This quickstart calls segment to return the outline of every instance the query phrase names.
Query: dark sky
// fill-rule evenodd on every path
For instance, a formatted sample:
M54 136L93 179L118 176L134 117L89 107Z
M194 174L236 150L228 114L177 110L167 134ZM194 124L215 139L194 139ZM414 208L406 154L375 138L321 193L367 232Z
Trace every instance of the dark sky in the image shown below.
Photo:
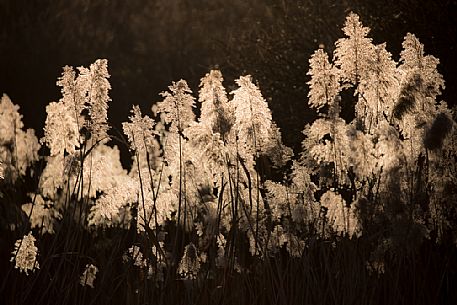
M285 133L293 133L285 138L289 145L297 142L307 114L306 101L307 61L311 53L322 42L331 53L334 40L342 36L341 29L346 14L352 10L360 15L363 23L373 29L371 35L376 43L387 42L388 49L397 60L402 40L407 31L415 33L424 44L426 53L436 55L441 61L440 70L446 81L445 101L455 105L457 86L455 73L456 59L456 1L445 0L329 1L231 0L158 0L154 1L96 0L0 0L0 91L8 94L13 102L20 105L26 126L36 129L39 136L45 120L45 105L60 98L59 88L55 85L64 65L87 66L98 58L108 58L112 100L109 112L110 121L116 126L126 119L132 104L140 104L144 112L148 113L153 102L160 100L159 92L164 91L173 80L186 79L195 93L200 79L210 68L219 67L227 79L226 86L233 85L230 80L242 73L249 72L259 81L263 94L272 98L273 116ZM288 60L298 62L291 71L281 71L285 65L276 61L275 57L259 56L261 50L287 54Z

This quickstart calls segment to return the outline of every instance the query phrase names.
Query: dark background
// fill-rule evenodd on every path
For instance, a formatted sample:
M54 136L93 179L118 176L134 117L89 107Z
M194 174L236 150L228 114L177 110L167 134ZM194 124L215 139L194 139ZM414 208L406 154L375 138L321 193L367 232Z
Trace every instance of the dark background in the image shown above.
M329 1L252 0L133 0L70 0L0 0L0 93L7 93L13 102L20 105L26 127L33 127L41 138L45 119L45 105L60 98L60 89L55 85L64 65L87 66L98 58L107 58L112 87L109 119L116 129L127 119L132 104L139 104L144 112L149 114L151 105L160 99L159 92L164 91L173 80L186 79L196 95L200 78L212 68L219 67L225 75L227 92L233 89L233 79L244 73L252 74L270 105L275 120L283 131L284 142L298 149L304 124L315 116L307 107L308 57L322 44L329 53L333 51L335 40L343 36L341 28L349 11L359 14L364 25L372 29L370 35L376 44L385 42L394 59L398 60L403 38L407 32L413 32L425 45L425 52L440 58L439 71L445 76L446 88L442 99L455 106L456 96L456 32L457 8L456 1L444 0Z

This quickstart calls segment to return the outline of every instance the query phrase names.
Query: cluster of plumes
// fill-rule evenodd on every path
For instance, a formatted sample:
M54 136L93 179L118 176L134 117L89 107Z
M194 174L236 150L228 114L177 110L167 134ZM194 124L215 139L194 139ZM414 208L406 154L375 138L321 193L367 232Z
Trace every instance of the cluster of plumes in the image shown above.
M89 141L93 143L102 142L106 142L108 138L107 132L109 128L107 121L107 112L109 99L108 92L111 88L108 81L109 75L107 69L107 59L99 59L88 68L82 67L78 67L79 74L71 67L65 66L62 75L56 84L61 87L62 97L59 102L52 102L46 107L47 115L44 131L46 136L41 140L49 147L51 156L61 155L65 152L69 154L74 154L76 150Z
M89 202L90 208L87 217L87 227L110 227L114 226L129 227L131 218L130 205L137 200L137 185L120 163L120 153L118 148L106 145L109 139L108 133L107 112L109 99L108 92L111 87L108 81L107 60L97 60L89 68L77 67L78 74L72 67L64 67L63 72L57 83L62 89L62 97L59 102L52 102L47 107L47 117L44 130L46 136L41 140L49 149L50 155L47 159L47 163L40 177L38 198L42 198L55 208L43 210L55 213L49 215L44 219L58 218L69 198ZM32 224L34 218L37 214L32 211ZM52 233L53 229L46 232Z
M16 241L15 244L15 248L13 252L12 251L12 256L11 261L15 261L15 268L18 268L21 272L25 272L28 276L28 271L35 271L35 269L39 269L39 264L37 260L38 249L35 245L36 240L31 231L28 234L23 236L23 238Z
M241 229L253 239L265 228L266 214L262 195L258 192L261 182L255 164L259 158L267 158L278 167L286 163L291 154L290 150L281 143L279 129L271 122L271 113L257 86L252 83L250 75L237 80L240 88L234 91L232 101L228 100L221 72L213 69L201 81L198 101L201 105L201 115L197 121L192 109L196 104L184 79L173 83L168 92L161 93L164 98L152 111L158 114L156 121L142 115L138 107L134 106L130 122L122 124L135 157L130 176L138 181L140 190L138 203L137 230L141 232L149 229L162 230L167 221L173 221L188 232L193 230L199 225L205 229L200 232L202 246L209 243L217 244L218 251L217 265L223 265L226 240L223 234L213 240L212 235L218 231L229 232L232 219L238 214ZM256 229L253 222L257 222Z
M0 104L0 173L1 179L9 181L13 183L20 176L24 176L28 167L34 162L38 160L38 151L40 147L38 140L33 129L24 130L24 126L22 120L22 116L19 112L19 106L14 104L6 94L1 97Z
M337 40L332 62L323 49L317 50L310 59L309 104L319 112L319 118L304 128L303 154L292 161L292 151L282 144L280 131L274 122L267 103L251 76L243 76L235 81L239 87L227 95L220 70L212 70L201 79L197 100L184 79L174 82L161 95L164 99L152 107L152 116L144 115L139 106L133 106L129 120L121 125L133 159L130 172L122 168L118 147L109 146L107 115L109 83L106 60L98 60L87 69L66 67L57 84L62 87L62 100L48 105L44 142L51 153L39 180L38 193L28 195L32 201L22 206L32 228L43 234L53 234L66 209L70 200L86 207L72 214L88 231L113 227L136 230L141 239L151 242L133 246L126 251L125 259L158 281L163 281L170 267L184 279L196 279L203 268L232 268L240 272L238 241L243 237L251 255L260 259L276 255L284 248L291 257L301 257L310 243L317 239L335 242L343 238L360 238L367 223L374 226L381 223L397 228L394 232L420 232L426 237L436 236L439 241L451 228L451 220L457 211L450 203L457 201L457 194L448 191L456 184L457 135L452 112L445 103L435 103L445 82L437 71L438 59L424 53L423 46L412 33L405 37L399 64L394 61L385 44L375 45L356 15L351 13L347 18L343 31L347 37ZM1 122L1 147L6 147L23 132L17 108L4 96L0 114L9 120ZM383 236L368 267L372 270L384 270L382 254L397 246L396 237ZM23 169L37 158L38 142L30 137L24 143L29 151L23 153ZM98 269L89 264L81 277L81 284L92 286ZM340 116L342 105L353 102L355 108L354 119L349 123ZM353 101L341 101L342 92L354 88ZM288 172L281 181L272 178L274 171ZM13 163L2 157L1 169ZM401 230L405 223L410 224L414 230ZM30 271L30 260L20 263ZM193 110L199 105L201 110L198 118ZM170 227L174 228L172 236L166 236Z
M301 162L311 169L311 175L319 175L317 187L323 195L320 199L321 206L326 208L327 219L335 232L345 231L359 235L363 224L377 217L386 217L392 226L399 226L412 219L413 232L425 232L423 237L436 236L439 242L444 231L451 229L448 221L457 211L449 203L455 201L456 195L448 189L457 182L454 177L456 149L455 142L456 134L454 114L443 101L438 103L437 98L444 86L444 80L437 70L438 59L424 53L424 47L414 35L409 33L405 36L399 62L395 62L384 44L374 45L368 36L369 28L363 26L356 14L352 13L347 17L343 31L346 36L337 41L332 65L323 49L317 50L310 58L309 105L320 113L321 118L304 128L305 137ZM354 88L354 101L344 101L345 106L352 102L356 110L351 123L340 117L341 101L340 93L349 88ZM352 215L358 215L361 220L351 223ZM395 242L383 243L393 246ZM340 204L342 209L335 209Z
M270 109L250 76L242 77L236 81L240 88L232 92L233 100L228 99L221 72L214 69L201 79L198 101L201 106L201 116L197 119L193 111L195 100L185 80L173 82L168 91L161 94L165 99L153 107L154 118L142 115L138 106L133 107L129 122L123 123L123 130L129 142L133 158L133 165L129 176L136 181L138 197L136 223L138 233L160 235L168 222L172 222L189 233L194 232L199 236L198 243L187 245L179 262L177 272L185 278L195 278L200 265L208 261L207 247L215 247L217 255L213 258L217 268L226 265L226 247L231 241L227 237L234 219L238 218L240 234L246 234L250 241L252 254L263 254L267 241L266 236L269 210L264 197L259 191L265 181L260 176L256 167L260 159L268 160L270 166L284 166L291 156L291 150L283 145L278 127L272 122ZM151 265L145 258L144 264Z

